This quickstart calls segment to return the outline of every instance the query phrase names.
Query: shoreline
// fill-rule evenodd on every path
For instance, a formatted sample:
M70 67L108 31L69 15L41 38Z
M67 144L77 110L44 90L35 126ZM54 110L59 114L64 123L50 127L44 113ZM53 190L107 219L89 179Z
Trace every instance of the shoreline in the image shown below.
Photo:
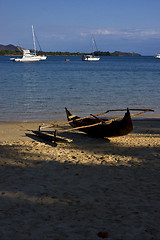
M29 117L25 117L25 119L22 119L18 120L16 118L12 116L12 119L15 119L17 120L5 120L0 119L0 124L11 123L21 122L25 123L40 122L62 122L62 123L67 121L66 113L62 112L57 114L55 114L55 117L53 112L52 116L48 117L48 119L39 117L40 118L35 117L35 116L31 118L31 116L32 115L28 115ZM160 119L160 110L158 109L157 111L157 109L153 111L155 112L151 112L141 113L143 114L136 116L138 117L131 117L132 119L132 121L139 120L149 120ZM75 114L81 117L84 117L89 115L89 113L85 113L81 112L81 113L73 111L73 114ZM117 117L117 115L108 115L110 116L105 115L103 116L109 119ZM132 111L131 111L132 112L131 114L135 113ZM121 112L120 116L123 115ZM7 118L10 119L11 119L11 118Z
M61 122L63 124L65 122L67 122L67 120L66 116L64 116L58 119L56 118L50 119L44 119L34 120L36 119L26 120L0 120L0 124L17 123L35 123L42 122L46 123L55 122ZM144 115L142 114L141 116L135 117L132 118L132 121L144 121L142 120L146 121L159 120L160 118L160 114L152 114ZM108 119L115 118L115 116L109 116ZM85 115L88 116L88 114ZM81 117L83 117L82 115Z
M4 124L0 124L0 172L1 176L0 187L0 205L1 215L0 224L1 226L0 237L3 240L15 238L21 240L32 239L36 240L61 239L71 240L75 239L96 240L101 239L97 236L99 232L108 232L108 239L114 240L121 239L125 240L160 239L159 220L159 213L158 209L160 208L159 197L160 191L159 187L160 177L159 173L160 169L160 118L158 119L147 119L133 120L133 131L129 134L125 136L106 139L91 138L85 134L78 132L67 132L61 135L74 140L70 143L49 143L35 137L29 130L38 130L39 123L40 124L53 122L58 130L60 125L64 128L69 128L68 125L64 125L64 121L12 122ZM51 131L54 129L46 129L46 131Z

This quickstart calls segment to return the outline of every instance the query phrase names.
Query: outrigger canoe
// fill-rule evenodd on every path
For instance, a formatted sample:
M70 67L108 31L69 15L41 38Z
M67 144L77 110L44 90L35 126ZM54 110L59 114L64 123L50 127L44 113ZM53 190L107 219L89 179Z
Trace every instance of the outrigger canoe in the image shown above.
M92 115L92 117L81 118L75 115L72 115L70 111L69 112L67 108L65 108L68 121L70 125L74 128L78 130L86 133L91 136L96 137L102 138L107 137L113 137L126 135L132 131L133 130L133 126L129 109L127 107L127 110L123 118L119 120L118 119L108 120L101 118L97 117L96 115Z
M151 109L128 109L109 110L105 112L95 115L91 114L87 117L81 118L78 116L70 114L72 113L66 108L65 108L67 116L68 122L72 127L72 129L60 130L58 130L58 133L70 132L71 131L78 130L83 132L89 135L94 137L101 138L108 137L106 138L121 136L126 135L132 131L133 130L133 126L131 118L143 113L150 111L155 111ZM32 130L33 133L37 135L37 136L50 142L70 142L73 140L58 136L57 135L57 130L56 130L51 134L47 132L42 131L42 129L47 128L54 127L54 124L50 124L52 125L41 126L40 125L38 130ZM114 111L126 111L125 115L124 116L118 117L111 119L101 118L98 116ZM138 113L132 114L130 114L130 111L138 111Z

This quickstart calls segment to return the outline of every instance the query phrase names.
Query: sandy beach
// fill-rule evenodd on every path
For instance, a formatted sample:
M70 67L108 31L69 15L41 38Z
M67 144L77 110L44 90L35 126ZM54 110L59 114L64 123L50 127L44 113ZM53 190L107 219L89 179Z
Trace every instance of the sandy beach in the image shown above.
M36 122L26 122L0 123L0 224L0 240L95 240L102 239L99 232L105 233L106 238L112 240L160 240L160 169L160 119L133 120L134 128L132 132L125 136L107 139L100 139L92 138L80 132L66 132L61 135L74 140L70 143L50 143L43 141L34 135L30 130L37 130L42 123ZM63 125L63 123L55 122L55 126L59 129L58 125Z

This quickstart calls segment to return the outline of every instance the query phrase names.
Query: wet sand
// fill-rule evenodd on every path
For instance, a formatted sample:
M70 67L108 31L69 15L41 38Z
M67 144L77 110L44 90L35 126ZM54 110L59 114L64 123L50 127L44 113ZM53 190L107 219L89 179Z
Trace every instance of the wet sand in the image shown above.
M107 139L100 139L92 138L80 132L66 132L60 135L74 140L70 143L49 143L42 140L32 134L31 129L36 130L41 123L36 122L32 123L17 122L15 123L4 123L0 124L0 225L0 240L10 240L14 239L19 240L67 240L77 239L84 240L101 239L97 234L100 232L107 232L108 239L113 240L160 240L160 215L159 211L160 207L160 119L153 119L141 120L133 120L134 131L125 136ZM63 125L63 123L55 122L55 125Z

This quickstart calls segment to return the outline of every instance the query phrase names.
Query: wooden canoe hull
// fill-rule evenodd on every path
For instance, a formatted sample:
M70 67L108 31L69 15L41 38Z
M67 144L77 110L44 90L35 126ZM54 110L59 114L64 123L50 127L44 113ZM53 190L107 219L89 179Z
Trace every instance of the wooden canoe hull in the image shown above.
M127 108L127 111L122 119L117 121L116 120L111 122L109 121L104 123L99 119L90 118L86 118L79 120L78 121L79 117L74 115L73 115L66 109L67 118L70 124L73 128L81 127L86 126L83 128L81 128L78 130L86 133L91 136L103 138L106 137L113 137L126 135L132 131L133 129L132 121L131 118L129 110ZM90 125L98 123L94 126L90 126ZM88 126L90 127L85 127Z

